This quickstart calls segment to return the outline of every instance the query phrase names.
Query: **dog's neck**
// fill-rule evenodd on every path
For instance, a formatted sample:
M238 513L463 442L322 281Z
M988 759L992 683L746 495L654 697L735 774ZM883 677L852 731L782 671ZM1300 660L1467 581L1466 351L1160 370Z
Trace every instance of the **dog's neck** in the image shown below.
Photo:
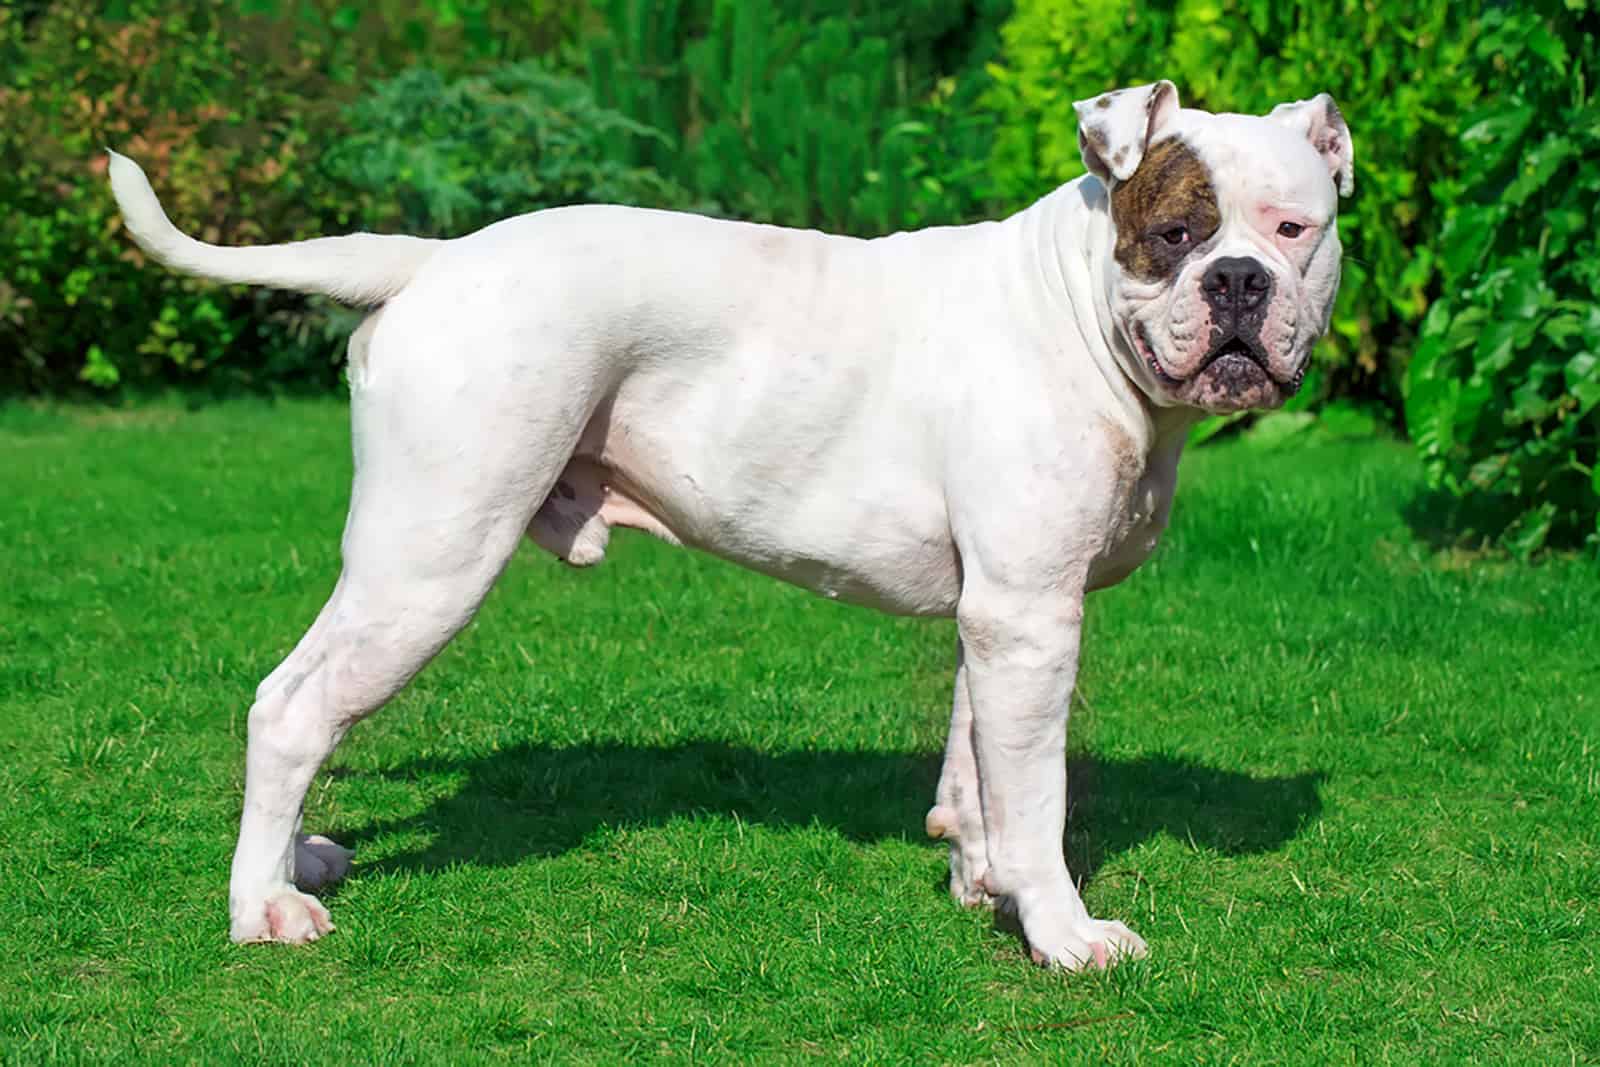
M1140 444L1147 458L1178 454L1190 428L1205 415L1196 409L1159 403L1153 399L1147 372L1112 313L1107 272L1096 271L1095 262L1110 258L1115 239L1107 190L1099 180L1088 175L1061 186L1012 219L1028 233L1025 245L1035 252L1040 283L1060 307L1060 319L1074 323L1084 352L1108 383L1108 391L1124 414L1124 425Z

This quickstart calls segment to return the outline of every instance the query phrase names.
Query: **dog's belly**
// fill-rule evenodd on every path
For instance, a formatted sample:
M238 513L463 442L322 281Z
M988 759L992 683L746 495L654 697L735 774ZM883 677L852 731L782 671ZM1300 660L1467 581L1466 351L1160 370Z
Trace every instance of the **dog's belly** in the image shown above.
M638 529L671 543L694 547L833 599L907 615L952 615L959 592L959 564L948 530L928 508L919 509L902 500L869 501L847 495L840 500L791 500L792 506L751 507L750 495L723 507L691 476L661 478L658 470L639 471L588 455L572 459L530 527L530 536L543 547L575 567L601 562L613 527Z
M593 565L603 558L612 527L636 528L674 544L688 545L827 597L899 614L950 615L959 595L960 569L941 495L926 479L891 455L863 456L857 437L835 441L825 456L797 456L777 442L742 439L730 444L713 430L685 434L681 423L668 428L655 420L630 421L631 406L624 397L598 414L529 529L538 544L575 566Z

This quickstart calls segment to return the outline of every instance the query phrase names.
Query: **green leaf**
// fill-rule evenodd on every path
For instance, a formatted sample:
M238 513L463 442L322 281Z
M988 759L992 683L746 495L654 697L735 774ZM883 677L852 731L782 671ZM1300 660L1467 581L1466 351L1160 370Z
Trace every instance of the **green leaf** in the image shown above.
M1493 385L1481 376L1475 375L1462 384L1458 394L1456 415L1459 426L1470 433L1476 429L1476 425L1483 411L1494 398L1495 392Z
M1498 453L1487 457L1473 464L1468 473L1468 483L1480 491L1492 491L1503 478L1509 466L1510 458L1506 453Z
M1577 415L1586 415L1600 403L1600 356L1586 351L1573 356L1564 367L1564 379L1567 390L1577 401Z
M1538 421L1546 417L1556 407L1556 400L1545 395L1544 382L1553 369L1547 366L1534 368L1511 392L1512 408L1506 415L1506 422L1513 425Z
M1526 560L1543 547L1553 524L1557 511L1555 504L1547 501L1522 513L1502 534L1502 542L1511 553L1520 559Z
M1570 340L1584 336L1585 330L1584 321L1577 315L1569 313L1550 315L1540 327L1540 332L1547 341L1556 348L1564 348Z
M1568 388L1572 389L1586 382L1600 382L1600 357L1592 352L1580 352L1568 360L1564 368L1565 381Z
M1545 61L1559 77L1567 72L1568 52L1562 39L1551 32L1544 24L1540 23L1531 28L1526 39L1526 44L1529 51Z
M1490 112L1472 122L1460 135L1460 140L1467 145L1483 145L1509 142L1520 138L1533 119L1535 112L1533 107L1524 105Z
M106 355L99 344L91 344L87 350L84 364L78 375L81 380L97 388L109 389L117 385L122 378L118 367Z
M1452 285L1459 286L1476 269L1490 250L1494 233L1501 219L1501 209L1497 205L1490 207L1462 207L1451 217L1443 236L1444 247L1439 259L1444 268L1448 287Z
M1489 324L1481 333L1475 354L1476 364L1480 371L1493 373L1505 370L1513 360L1519 324L1515 320L1501 319Z
M1579 147L1571 138L1558 134L1550 137L1525 155L1519 166L1517 177L1503 192L1503 201L1514 206L1520 206L1545 186L1567 160L1579 154Z

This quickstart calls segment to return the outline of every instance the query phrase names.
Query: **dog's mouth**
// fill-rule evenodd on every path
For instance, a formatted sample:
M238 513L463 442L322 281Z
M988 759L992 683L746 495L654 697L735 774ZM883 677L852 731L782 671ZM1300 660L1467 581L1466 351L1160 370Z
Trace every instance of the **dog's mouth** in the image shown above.
M1136 323L1133 333L1139 354L1154 377L1167 388L1175 388L1209 374L1233 382L1265 379L1280 388L1285 396L1296 394L1303 383L1305 372L1304 366L1288 379L1279 378L1271 369L1266 351L1259 343L1236 333L1215 344L1196 370L1186 378L1179 378L1168 371L1157 358L1143 323Z
M1205 373L1221 361L1240 360L1252 363L1263 373L1272 378L1264 350L1257 344L1251 342L1236 333L1214 347L1196 371L1196 375Z
M1164 368L1156 357L1144 325L1136 322L1133 332L1136 347L1151 373L1160 383L1170 388L1182 385L1182 380L1172 375Z

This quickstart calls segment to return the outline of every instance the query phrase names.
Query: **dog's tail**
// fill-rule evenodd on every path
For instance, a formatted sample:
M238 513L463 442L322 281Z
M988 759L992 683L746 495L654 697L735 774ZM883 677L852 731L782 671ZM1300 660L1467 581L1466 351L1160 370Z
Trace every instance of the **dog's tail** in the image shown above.
M329 296L343 303L357 307L378 305L399 292L444 242L417 237L363 233L276 245L228 247L201 242L181 232L170 222L142 169L130 159L108 149L110 182L125 224L134 241L151 257L177 271L221 282L249 284Z

